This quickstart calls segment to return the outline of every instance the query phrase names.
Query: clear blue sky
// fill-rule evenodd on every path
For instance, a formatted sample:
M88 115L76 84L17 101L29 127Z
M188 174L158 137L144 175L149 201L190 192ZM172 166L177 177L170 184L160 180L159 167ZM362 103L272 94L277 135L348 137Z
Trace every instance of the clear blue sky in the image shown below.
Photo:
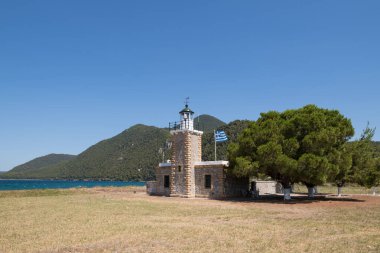
M260 112L297 108L311 103L325 108L336 109L352 120L356 133L360 133L369 120L371 127L379 127L374 140L380 140L380 0L337 0L219 1L165 1L147 0L123 1L69 1L28 1L10 0L0 2L0 170L8 170L17 165L39 156L54 153L77 154L99 141L113 136L137 123L162 127L177 119L185 97L190 96L190 107L198 114L210 114L227 122L237 119L257 119Z

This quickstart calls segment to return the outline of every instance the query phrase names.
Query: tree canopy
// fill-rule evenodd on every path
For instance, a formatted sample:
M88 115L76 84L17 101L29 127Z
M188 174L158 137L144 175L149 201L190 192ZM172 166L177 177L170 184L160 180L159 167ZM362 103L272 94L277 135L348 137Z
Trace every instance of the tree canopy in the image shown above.
M281 183L284 188L289 188L292 183L302 182L309 187L321 184L338 175L342 167L349 166L349 158L342 146L355 134L350 120L346 118L336 110L321 109L314 105L308 105L299 109L289 110L282 112L271 111L266 113L262 113L258 120L250 123L248 127L239 135L238 140L229 146L228 153L231 164L232 173L238 176L256 176L262 173Z
M371 129L368 125L361 135L360 140L351 143L350 147L352 156L352 165L348 179L348 180L359 184L368 187L376 186L380 184L380 164L378 154L374 145L372 139L374 135L375 129Z

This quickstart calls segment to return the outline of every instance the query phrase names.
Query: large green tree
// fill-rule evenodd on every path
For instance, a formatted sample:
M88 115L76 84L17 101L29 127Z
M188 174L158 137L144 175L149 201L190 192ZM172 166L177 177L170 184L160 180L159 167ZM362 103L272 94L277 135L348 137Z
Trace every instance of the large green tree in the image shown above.
M372 141L375 131L375 129L371 129L368 125L361 135L360 139L354 142L350 145L352 156L352 163L351 172L349 180L360 185L368 187L368 188L373 187L380 185L380 164L378 155Z
M262 113L259 119L248 126L240 135L237 142L232 143L229 147L229 156L232 173L238 176L256 176L262 173L281 183L284 189L286 199L290 198L289 192L291 184L301 182L308 186L311 198L315 186L326 182L328 178L336 176L339 172L339 166L346 166L342 160L346 160L345 153L342 147L353 135L354 131L350 120L346 118L336 110L321 109L314 105L308 105L299 109L285 111L281 113L273 111Z
M378 155L376 148L372 139L374 135L375 129L371 129L368 125L358 140L346 143L340 148L339 152L334 152L329 154L329 158L339 173L331 174L332 178L329 178L330 182L334 182L338 188L338 196L340 196L342 188L347 183L356 183L368 187L374 187L380 184L380 174L378 164Z

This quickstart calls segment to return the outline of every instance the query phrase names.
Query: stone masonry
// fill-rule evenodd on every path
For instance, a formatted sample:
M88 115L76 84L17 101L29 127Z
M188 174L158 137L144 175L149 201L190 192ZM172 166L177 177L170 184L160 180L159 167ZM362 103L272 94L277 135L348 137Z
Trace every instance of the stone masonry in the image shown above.
M149 188L150 194L154 194L175 197L183 197L187 198L200 197L220 198L236 196L240 196L243 191L247 191L249 187L249 182L248 178L239 179L227 174L228 161L202 161L202 138L203 132L194 129L193 121L192 117L193 113L187 105L180 113L181 117L181 122L173 125L181 127L171 130L172 155L169 163L160 163L156 170L156 181L149 184Z

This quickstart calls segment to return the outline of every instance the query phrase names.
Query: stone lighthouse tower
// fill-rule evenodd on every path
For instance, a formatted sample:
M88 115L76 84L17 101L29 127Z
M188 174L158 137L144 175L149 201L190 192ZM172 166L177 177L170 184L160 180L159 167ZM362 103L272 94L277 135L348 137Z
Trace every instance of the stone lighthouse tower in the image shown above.
M147 182L147 192L152 195L170 196L187 197L187 198L200 197L220 198L241 196L241 193L247 191L249 186L249 177L237 178L226 173L229 165L229 161L202 161L202 138L203 132L195 129L193 119L194 112L190 109L186 101L185 107L179 112L180 116L180 122L170 123L169 126L171 137L171 146L172 154L171 159L165 163L160 163L156 169L156 181Z
M171 135L172 147L170 182L170 196L195 197L195 174L194 167L196 163L201 161L202 152L201 150L202 136L203 132L194 129L193 115L194 113L189 107L187 101L185 107L185 108L179 112L180 116L180 122L174 124L173 130L170 131Z

